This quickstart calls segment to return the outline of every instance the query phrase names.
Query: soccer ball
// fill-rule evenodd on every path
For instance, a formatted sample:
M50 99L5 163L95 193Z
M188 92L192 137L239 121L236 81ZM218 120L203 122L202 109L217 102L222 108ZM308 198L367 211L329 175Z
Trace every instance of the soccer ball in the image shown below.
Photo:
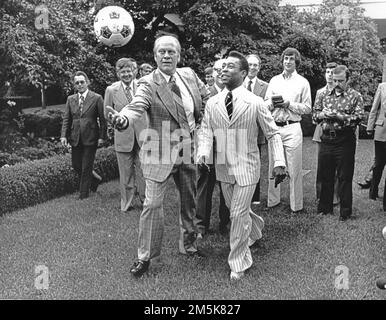
M129 42L133 35L135 30L133 20L130 14L126 10L121 7L117 6L108 6L103 8L99 11L95 17L94 22L94 30L97 37L100 42L108 46L117 47L123 46Z

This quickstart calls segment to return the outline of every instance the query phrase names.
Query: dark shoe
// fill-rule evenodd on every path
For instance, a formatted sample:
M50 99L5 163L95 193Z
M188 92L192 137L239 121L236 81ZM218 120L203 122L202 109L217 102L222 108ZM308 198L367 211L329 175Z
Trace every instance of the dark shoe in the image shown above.
M135 277L137 278L141 277L144 273L146 273L149 267L150 263L150 261L148 261L136 260L133 265L130 269L130 273Z
M358 182L358 185L363 189L369 189L371 185L371 181L365 181L363 182Z
M339 221L345 221L350 219L350 216L340 216L339 219Z
M90 196L87 194L80 194L79 199L82 200L87 198Z
M373 200L377 200L378 196L374 194L370 194L369 197L369 199Z
M92 192L96 192L100 183L101 183L102 179L103 178L97 178L93 176L92 181L90 188L90 189Z
M198 257L205 258L209 256L210 254L211 253L207 250L203 248L198 248L197 251L196 251L192 253L188 253L189 256L193 257L197 256Z

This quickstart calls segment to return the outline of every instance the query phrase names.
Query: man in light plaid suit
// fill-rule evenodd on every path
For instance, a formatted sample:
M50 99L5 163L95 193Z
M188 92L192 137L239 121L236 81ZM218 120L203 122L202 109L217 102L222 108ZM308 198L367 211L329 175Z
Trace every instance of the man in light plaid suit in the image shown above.
M225 85L225 89L209 100L205 108L205 112L199 134L197 157L198 165L207 165L214 137L216 141L215 160L216 179L220 181L227 206L230 210L231 227L230 234L230 252L228 259L231 271L230 280L239 280L244 276L244 272L252 266L252 258L249 246L253 245L255 241L261 238L264 225L263 219L254 213L250 207L255 188L260 176L260 160L258 142L259 127L262 129L272 150L274 168L272 174L278 178L285 176L285 161L283 147L279 132L270 113L264 104L262 99L246 89L243 85L244 78L248 73L249 65L243 54L231 50L222 71L222 80Z
M177 186L181 201L180 222L183 235L180 239L179 249L181 253L191 255L201 254L196 245L197 231L195 219L195 207L197 168L192 159L193 135L197 125L201 119L201 112L209 94L204 84L190 68L175 68L180 59L181 46L179 42L174 36L162 36L155 41L154 48L154 57L157 64L157 69L139 80L137 91L132 101L118 113L110 108L109 120L120 130L132 126L146 111L148 118L148 129L141 150L141 162L146 185L145 199L139 225L138 256L130 271L134 277L140 277L149 269L150 260L160 255L164 225L163 201L167 186L168 178L172 175Z

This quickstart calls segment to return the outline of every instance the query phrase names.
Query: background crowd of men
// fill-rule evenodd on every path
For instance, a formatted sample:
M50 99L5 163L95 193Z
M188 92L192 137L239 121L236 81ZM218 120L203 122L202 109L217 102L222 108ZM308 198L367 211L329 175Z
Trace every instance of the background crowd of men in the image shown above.
M155 71L147 62L138 68L134 59L122 58L115 63L118 81L107 87L104 98L88 89L89 80L86 74L77 71L74 76L75 95L68 97L62 131L62 144L71 145L73 166L80 178L80 199L88 198L90 191L96 191L101 179L92 169L97 147L105 141L107 122L114 126L114 143L120 175L121 212L132 211L135 194L143 205L139 223L138 256L129 271L136 277L140 277L149 269L151 259L160 256L164 227L163 203L169 178L173 176L179 195L179 218L180 230L179 251L184 255L205 257L208 253L200 246L200 240L209 232L213 191L217 180L220 187L219 230L222 235L229 235L230 251L228 258L231 280L240 280L252 264L251 248L262 236L265 221L251 209L251 205L260 203L261 152L263 144L268 143L269 171L262 173L269 176L267 207L276 207L280 202L280 183L287 177L290 189L290 211L296 215L303 211L302 132L300 122L304 114L312 113L316 128L313 140L317 142L318 165L316 186L319 214L332 214L334 205L340 203L340 220L344 221L352 217L352 183L354 168L356 141L355 130L364 117L363 96L348 85L350 73L346 66L330 62L326 66L326 86L318 90L313 109L309 82L296 71L302 60L299 51L293 48L286 48L281 55L283 72L273 77L268 83L258 78L261 62L259 56L252 53L246 56L236 51L231 51L226 58L215 61L213 65L205 69L205 85L191 68L177 68L182 47L175 37L163 36L156 39L154 46ZM371 200L378 198L378 187L386 161L386 84L380 84L373 103L367 127L369 133L375 132L375 158L370 193ZM382 209L386 210L386 190ZM144 178L135 180L136 174ZM177 139L171 138L177 132Z

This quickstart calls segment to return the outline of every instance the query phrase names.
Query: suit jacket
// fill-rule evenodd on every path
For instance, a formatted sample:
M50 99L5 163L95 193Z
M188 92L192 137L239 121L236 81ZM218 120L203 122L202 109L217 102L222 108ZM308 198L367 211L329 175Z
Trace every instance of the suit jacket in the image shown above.
M77 146L81 143L86 146L90 146L97 145L99 139L105 140L107 136L107 127L103 109L103 101L102 96L90 90L89 90L84 101L82 113L80 113L79 104L79 98L77 93L72 95L67 98L63 119L61 137L65 137L72 146Z
M268 87L268 83L258 78L257 78L252 92L256 95L264 99ZM258 137L258 144L265 144L265 137L263 131L260 129Z
M180 122L178 115L178 107L171 91L163 75L157 69L139 80L137 91L131 103L124 107L120 113L128 119L131 127L146 111L148 120L148 129L144 131L144 140L140 154L143 172L143 176L147 179L162 182L168 177L177 159L178 153L182 146L183 142L177 137L172 134L182 129L189 134L190 128L186 122ZM176 71L190 93L194 104L194 115L197 126L200 123L205 103L208 99L209 93L204 84L191 68L177 68ZM190 144L190 137L185 141Z
M205 113L199 133L198 156L202 155L209 157L212 147L213 138L216 138L215 162L216 178L220 181L234 184L236 182L242 186L256 184L260 178L260 158L257 138L260 126L268 139L268 142L272 148L274 166L285 166L285 161L283 147L279 131L269 111L264 105L262 98L258 97L242 86L235 90L240 90L237 97L233 102L233 114L230 121L225 105L225 98L228 91L226 90L210 98L206 106Z
M374 135L374 140L386 142L386 82L379 84L374 99L369 115L367 127L367 130L375 130Z
M122 131L114 130L114 146L116 151L121 152L131 152L133 148L135 139L136 138L140 146L141 144L139 139L141 131L147 128L147 124L146 115L144 115L134 123L134 126ZM121 111L123 107L129 103L125 93L123 85L121 81L117 81L106 88L104 102L104 106L109 106L113 107L116 111ZM135 81L133 85L134 89L133 97L137 88L137 82Z

